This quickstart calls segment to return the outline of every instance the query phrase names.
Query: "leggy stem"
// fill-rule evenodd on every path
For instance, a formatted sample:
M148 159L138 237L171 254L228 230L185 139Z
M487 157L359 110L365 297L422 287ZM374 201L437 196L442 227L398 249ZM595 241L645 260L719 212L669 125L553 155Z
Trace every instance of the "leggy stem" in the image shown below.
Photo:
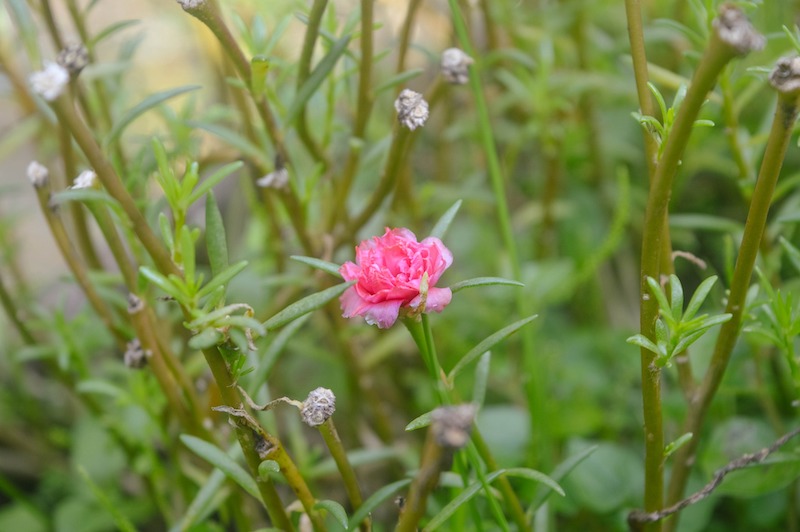
M108 193L118 201L129 218L136 234L160 271L165 274L173 273L180 276L180 272L173 262L168 251L152 230L123 183L95 140L91 132L78 116L72 104L64 95L63 96L52 102L52 106L61 124L69 130L93 168Z
M642 242L640 286L641 290L640 329L642 334L652 340L655 336L655 326L658 315L658 305L655 298L647 297L647 277L659 279L661 268L664 230L674 177L690 136L693 125L707 94L713 87L721 71L730 60L750 48L741 49L742 43L733 43L723 39L726 19L721 22L723 16L732 16L732 12L725 11L716 21L715 29L678 112L671 130L665 141L662 155L652 179L645 214ZM664 441L661 406L661 371L653 362L656 355L645 349L641 349L641 370L645 441L645 511L658 511L663 505ZM739 16L735 21L744 31L745 36L750 37L746 20L737 10ZM660 523L650 523L648 530L660 530Z
M446 455L445 449L437 442L432 426L428 431L423 450L420 468L411 485L396 528L394 532L416 532L418 522L424 517L429 495L436 486L438 482Z
M694 459L699 440L699 433L705 419L705 415L721 382L739 333L745 309L745 300L764 231L771 201L797 116L800 91L796 80L800 78L800 65L797 61L780 60L770 80L779 92L775 114L753 195L731 284L726 311L733 317L721 327L709 367L693 398L684 426L684 432L692 432L696 436L677 451L668 492L668 502L673 503L681 499ZM671 530L675 526L675 518L668 526ZM786 84L778 83L788 80Z
M50 196L49 185L35 186L38 200L43 214L59 249L70 270L86 296L90 304L106 327L113 335L120 346L124 346L126 341L125 333L114 323L112 310L98 294L89 278L87 270L70 241L62 221L54 211L54 206L50 204Z
M363 502L361 492L353 469L349 461L345 450L340 439L334 423L331 416L322 424L317 427L325 442L336 464L342 478L343 483L353 510L357 510ZM367 517L360 525L361 531L368 532L371 528L369 519Z

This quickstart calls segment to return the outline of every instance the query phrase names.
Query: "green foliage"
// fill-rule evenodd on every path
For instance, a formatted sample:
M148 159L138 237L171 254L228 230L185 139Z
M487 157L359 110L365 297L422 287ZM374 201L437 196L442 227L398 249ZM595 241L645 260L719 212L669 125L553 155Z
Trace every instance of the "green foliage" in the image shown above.
M684 300L683 288L677 276L671 274L669 280L670 291L668 296L656 280L650 278L646 279L651 295L658 300L660 318L656 325L656 338L654 342L640 334L627 338L628 343L640 346L656 354L655 364L660 367L669 366L673 358L681 353L698 340L712 327L730 320L731 314L727 313L711 316L704 314L696 316L717 280L716 276L709 277L700 284L684 310L683 306Z
M470 402L476 415L463 449L446 449L411 530L625 530L625 516L646 499L644 454L670 477L688 448L696 458L684 496L701 488L722 466L767 446L795 425L800 383L798 288L800 284L800 164L792 141L773 197L755 198L776 103L766 76L774 60L800 48L793 7L785 2L735 2L767 37L766 49L729 62L701 105L691 97L722 0L652 2L636 17L644 22L644 43L629 39L624 3L572 1L541 3L478 2L469 9L453 0L443 12L423 3L363 3L355 10L335 2L217 2L206 11L158 8L121 13L102 9L103 0L38 3L8 0L0 14L3 126L0 143L0 233L0 337L6 354L0 362L0 530L271 530L312 527L317 530L393 529L411 490L423 490L439 408ZM386 331L341 317L342 294L379 306L398 294L342 282L341 263L354 260L353 248L386 228L407 227L420 238L439 237L455 258L436 288L450 287L452 299L440 313L424 313L404 299L398 325ZM795 441L762 461L727 476L709 498L682 511L677 530L780 530L791 526L800 469ZM657 164L678 163L675 181L660 205L668 206L658 269L673 276L640 280L642 220L654 189L641 130L658 143ZM53 103L35 93L30 74L49 63L71 30L87 45L88 62ZM749 285L742 323L732 334L733 356L719 364L712 327L728 322L727 298ZM317 436L297 415L310 391L320 386L334 391L336 411ZM471 56L464 86L447 83L439 73L444 34ZM394 100L403 88L423 94L428 120L412 131L399 122ZM397 261L397 277L426 299L431 275L416 270L429 256ZM752 248L742 237L755 204L771 206L764 235ZM30 153L49 170L49 183L34 195L23 178ZM659 309L654 334L634 330L644 298ZM624 338L656 356L644 377L637 357L621 356ZM734 279L743 256L758 247L757 280ZM660 384L657 413L640 414L647 377ZM698 405L710 368L725 375L708 404ZM92 168L101 178L91 190L67 187L79 171ZM640 428L658 420L665 445L650 450ZM700 112L680 139L678 117L694 100ZM688 142L676 161L663 161L667 138ZM87 278L102 303L86 301L75 278ZM646 54L647 80L631 68L639 45ZM702 410L706 418L697 430L684 425ZM654 116L637 98L649 88Z

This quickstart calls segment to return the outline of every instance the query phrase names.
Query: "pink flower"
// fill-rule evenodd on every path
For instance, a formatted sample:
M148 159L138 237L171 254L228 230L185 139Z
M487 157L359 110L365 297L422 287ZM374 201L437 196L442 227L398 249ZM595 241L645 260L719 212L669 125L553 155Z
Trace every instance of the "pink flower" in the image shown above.
M356 284L346 290L339 299L344 317L363 316L369 324L377 324L379 328L387 328L393 325L403 308L412 313L419 310L423 297L419 289L425 273L428 287L423 312L440 311L450 302L452 295L450 288L436 288L435 285L444 271L452 264L453 256L438 238L429 237L418 243L415 234L406 228L386 229L385 235L361 242L356 248L356 263L347 262L338 269L346 281L357 280Z

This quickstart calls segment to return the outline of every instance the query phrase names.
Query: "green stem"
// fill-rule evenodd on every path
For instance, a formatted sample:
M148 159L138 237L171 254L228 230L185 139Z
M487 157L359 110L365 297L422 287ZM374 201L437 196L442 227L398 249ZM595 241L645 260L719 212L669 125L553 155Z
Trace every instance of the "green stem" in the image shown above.
M708 45L677 114L674 124L665 141L662 156L653 175L645 213L642 241L640 289L642 294L640 314L640 332L649 339L655 338L655 326L658 315L658 305L655 298L647 297L648 291L646 281L648 277L659 279L662 269L662 254L667 216L674 177L690 136L694 122L705 99L725 65L740 53L730 44L722 40L715 31ZM663 457L664 445L663 422L661 408L661 370L653 364L656 355L645 349L641 349L641 370L645 441L645 511L652 512L661 509L663 505L664 464ZM660 530L660 523L647 524L647 530Z
M297 92L307 79L310 73L311 62L322 19L328 0L314 0L309 15L304 38L303 47L299 61L296 88ZM296 127L298 135L314 159L323 165L323 172L330 167L330 162L321 148L311 135L308 129L307 122L306 105L301 110L296 122Z
M331 210L332 216L328 224L330 228L341 218L345 216L347 199L359 165L367 124L372 107L374 97L371 90L373 55L373 8L374 0L361 0L361 22L359 76L356 115L352 134L352 138L362 143L362 147L350 150L341 181L338 186L334 203Z
M798 100L800 92L795 90L790 92L780 92L772 125L753 195L731 284L726 311L732 315L731 319L722 325L708 369L692 401L684 426L684 432L692 432L696 436L677 451L668 491L668 499L670 503L681 499L692 466L705 416L726 370L734 346L739 335L745 308L747 292L763 235L768 213L775 187L798 113ZM675 527L676 518L670 521L669 528Z
M89 278L87 270L70 241L62 221L54 211L54 206L50 205L50 196L49 185L35 187L39 205L63 258L67 264L76 281L83 291L92 307L100 319L112 334L120 346L124 347L126 340L126 334L114 323L112 310L100 296L95 289Z
M429 427L423 449L420 468L411 485L400 516L395 532L417 532L419 521L424 517L428 498L430 494L436 486L447 454L442 446L436 440L433 429Z
M282 502L273 482L269 477L259 475L258 468L262 460L257 451L257 441L253 430L237 424L236 435L252 475L255 479L263 502L274 527L286 531L293 531L294 527L285 510ZM234 384L229 371L221 355L215 350L205 348L202 352L211 371L218 388L224 404L232 408L238 408L241 402L235 391Z
M136 205L134 200L127 190L111 164L105 156L90 131L76 113L71 103L66 97L62 96L51 104L61 124L68 129L78 144L99 178L107 192L118 201L131 221L134 231L159 270L166 275L170 273L180 276L180 272L172 260L168 251L157 237Z
M19 315L14 297L11 294L7 289L1 277L0 278L0 301L6 313L24 342L28 345L33 345L37 342L35 338Z
M357 510L363 502L361 493L355 473L347 457L347 455L332 418L331 416L322 424L317 427L321 434L338 468L353 510ZM359 525L362 531L367 532L371 529L369 516Z

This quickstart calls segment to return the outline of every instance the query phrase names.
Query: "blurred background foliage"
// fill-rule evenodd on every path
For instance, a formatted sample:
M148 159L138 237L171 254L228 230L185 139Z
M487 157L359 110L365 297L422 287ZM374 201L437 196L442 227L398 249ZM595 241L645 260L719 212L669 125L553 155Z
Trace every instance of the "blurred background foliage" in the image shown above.
M540 314L530 326L534 357L525 361L519 334L493 349L479 424L501 467L534 467L548 473L564 459L596 445L597 449L562 482L567 497L551 497L542 518L552 530L624 530L626 512L642 505L642 423L638 350L624 341L638 329L638 258L647 188L641 127L631 114L637 110L623 2L604 0L490 2L463 2L479 61L518 248L525 313L521 313L512 286L460 291L442 314L431 317L442 366L447 370L486 336L529 314ZM58 51L47 37L39 1L5 0L0 16L0 120L2 280L36 342L25 342L7 319L0 332L0 530L102 531L120 526L116 511L142 531L174 527L209 474L206 467L179 447L177 426L165 415L165 398L151 374L127 369L112 338L66 274L23 175L29 159L53 160L59 141L42 102L23 99L13 85ZM397 50L408 1L375 1L374 107L363 140L349 138L357 104L358 4L332 1L325 11L315 65L348 30L357 36L306 104L305 121L328 159L324 164L310 156L294 127L285 132L295 190L303 202L319 256L337 263L352 259L352 244L390 227L409 227L422 239L454 201L464 201L444 241L456 258L440 285L478 276L514 277L513 258L503 243L472 96L466 87L442 86L437 75L440 51L456 43L446 1L423 2L417 14L403 71L415 71L398 85ZM68 9L77 4L97 55L81 76L90 88L90 107L104 97L115 120L151 94L176 87L199 86L139 116L119 137L126 164L115 163L154 226L166 203L152 176L157 168L150 139L160 138L177 173L196 159L205 177L225 163L245 158L248 165L214 189L224 217L231 263L247 259L250 265L228 286L228 300L250 304L260 322L327 281L288 255L307 255L277 201L264 207L250 176L273 165L275 149L260 130L255 145L245 137L231 70L211 33L172 2L52 2L56 20L73 40L80 39ZM348 450L357 450L358 474L366 495L415 469L422 432L404 432L405 425L437 404L416 348L402 327L383 331L356 321L344 325L318 311L286 334L269 332L246 361L267 383L250 391L258 403L283 395L300 400L319 385L337 394L337 424ZM767 48L731 65L701 112L714 126L694 128L671 201L673 247L706 263L676 258L674 266L688 294L712 273L721 277L706 306L720 313L775 102L764 75L777 58L795 50L783 26L795 30L797 2L739 2L768 41ZM796 423L798 393L781 349L758 329L769 328L765 290L754 288L750 315L722 387L713 404L689 488L695 491L729 460L764 447ZM789 446L766 465L732 474L712 496L683 513L680 530L798 530L800 455ZM267 57L266 95L279 119L286 117L297 94L297 68L309 7L307 1L223 1L224 13L247 56ZM395 92L404 86L424 93L431 101L431 119L414 137L404 160L397 195L370 222L333 249L327 221L337 180L352 149L362 151L346 211L358 213L379 181L392 134ZM693 74L717 1L642 1L651 80L668 103ZM789 294L798 286L798 270L789 252L798 245L800 156L794 143L789 149L760 265L769 283ZM287 408L262 415L265 425L279 434L316 494L345 502L320 438ZM247 520L235 510L253 513L254 503L232 483L225 485L191 530L239 530ZM157 311L175 330L173 346L200 390L213 392L202 356L185 347L177 308L161 300ZM667 440L678 439L686 404L672 367L664 373L664 411ZM375 433L375 409L359 392L342 346L350 346L388 417L389 439ZM91 278L115 309L126 308L116 271L109 267ZM713 346L714 332L691 348L693 370L701 376ZM397 511L389 501L375 513L376 529L390 530ZM455 384L462 398L472 397L476 374L464 371ZM514 482L523 502L532 501L538 486ZM187 212L190 225L204 225L201 201ZM431 516L450 499L444 489L429 503ZM73 178L52 164L61 187ZM214 431L227 431L225 420L215 414ZM220 404L213 393L203 394L207 406Z

